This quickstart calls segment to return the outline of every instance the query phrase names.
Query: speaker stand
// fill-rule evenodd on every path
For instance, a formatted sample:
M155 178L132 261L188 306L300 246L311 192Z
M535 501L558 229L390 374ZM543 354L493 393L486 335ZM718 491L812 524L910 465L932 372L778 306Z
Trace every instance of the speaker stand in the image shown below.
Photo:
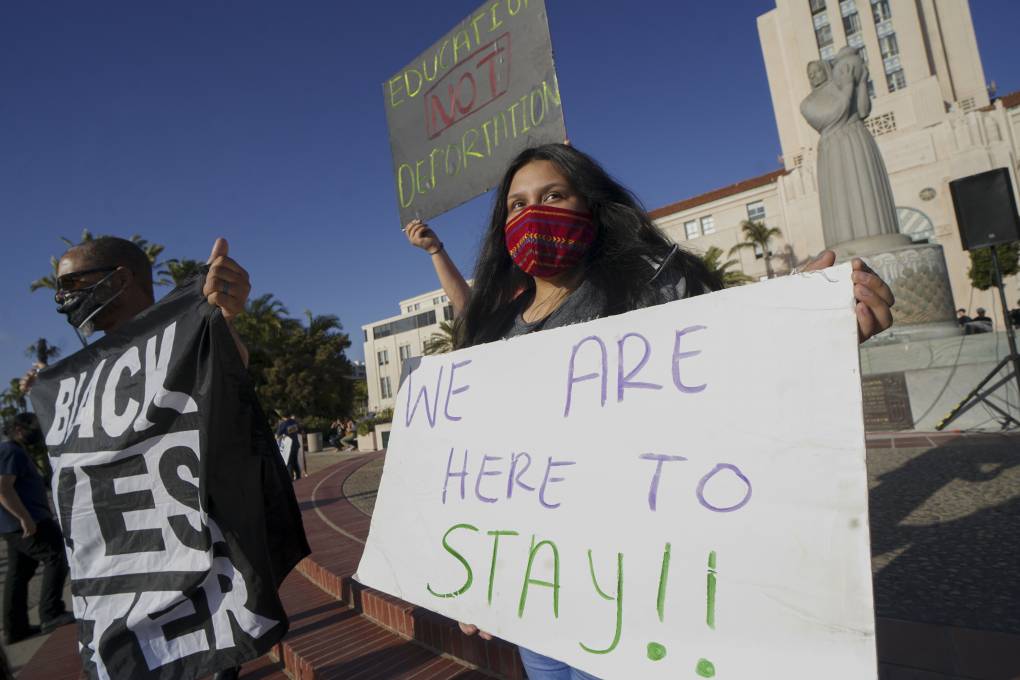
M995 283L998 289L1005 323L1010 353L997 364L974 389L934 427L939 432L960 415L982 402L1001 416L1002 429L1006 430L1012 427L1020 427L1020 420L989 400L989 396L1004 385L1015 379L1017 386L1018 399L1020 399L1020 362L1013 325L1011 320L995 246L991 246L991 256L994 269ZM1007 374L985 389L985 385L998 375L1006 367L1010 368Z

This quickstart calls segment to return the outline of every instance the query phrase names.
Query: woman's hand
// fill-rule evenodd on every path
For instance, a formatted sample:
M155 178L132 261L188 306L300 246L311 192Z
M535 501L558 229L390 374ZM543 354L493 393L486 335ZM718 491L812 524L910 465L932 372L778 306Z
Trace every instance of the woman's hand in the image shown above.
M479 637L485 640L489 640L494 639L492 635L484 631L479 630L477 627L471 624L467 624L462 622L457 622L461 630L465 635L472 636L477 633Z
M893 324L893 316L890 308L894 305L895 299L888 285L869 267L859 258L853 258L851 262L852 268L851 278L854 285L859 342L862 342L887 329ZM835 253L827 249L802 269L803 272L819 270L832 266L835 261Z
M407 236L411 244L428 252L434 254L442 249L442 244L435 232L425 223L418 219L414 219L405 226L403 230Z

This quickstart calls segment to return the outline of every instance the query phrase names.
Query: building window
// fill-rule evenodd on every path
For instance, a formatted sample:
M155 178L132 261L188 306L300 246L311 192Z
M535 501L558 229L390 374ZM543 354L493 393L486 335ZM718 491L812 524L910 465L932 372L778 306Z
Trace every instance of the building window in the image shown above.
M763 250L759 244L755 243L753 246L753 251L756 259L762 259L764 256Z
M698 228L698 224L696 220L691 220L684 223L685 233L688 240L696 238L699 236Z
M756 201L746 205L748 220L755 221L763 221L766 215L764 203L763 201Z
M368 340L368 331L367 329L363 329L363 339L366 343Z
M825 47L833 44L833 39L831 25L826 24L816 29L816 39L819 47Z
M390 378L388 377L381 377L380 380L380 390L382 399L387 399L392 397L392 392Z
M848 38L861 31L861 22L859 14L855 11L852 13L843 17L843 24L845 32Z
M402 345L398 348L399 358L402 364L406 360L412 356L411 350L411 346L408 344Z
M388 365L389 361L388 356L388 350L380 350L377 354L378 364L380 367L383 366Z
M701 230L703 234L707 235L715 232L714 219L712 216L708 216L701 218Z
M826 4L825 0L809 0L810 10L812 14L817 14L821 12L824 12L826 8Z
M871 0L874 21L877 25L882 22L891 20L891 9L888 0Z
M433 308L429 310L415 315L415 316L402 318L391 322L379 325L373 328L373 338L377 340L388 336L407 331L425 327L436 323L436 312Z
M452 310L452 305L446 305L443 309L443 317L444 321L452 321L454 317L453 308Z
M887 76L889 91L894 92L902 89L906 87L906 82L904 73L901 67L898 69L886 74Z
M886 59L890 57L897 56L899 53L898 43L895 34L893 33L879 39L879 44L882 58Z

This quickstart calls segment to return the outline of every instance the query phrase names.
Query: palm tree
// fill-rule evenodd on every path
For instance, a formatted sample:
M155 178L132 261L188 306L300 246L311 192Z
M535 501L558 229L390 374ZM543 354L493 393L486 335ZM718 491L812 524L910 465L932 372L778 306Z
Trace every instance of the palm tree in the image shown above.
M743 242L739 243L730 249L729 254L732 255L742 249L760 249L764 255L767 277L771 279L774 275L771 260L772 254L769 244L771 238L781 236L781 231L777 228L767 226L764 222L747 219L741 222L741 231L744 237Z
M138 234L133 234L129 240L139 246L147 256L154 270L163 264L158 262L158 258L165 249L164 245L149 242ZM59 261L56 257L51 256L50 261L52 270L52 274L40 278L30 283L30 291L34 292L40 289L56 290L57 285L56 278ZM94 235L86 227L82 232L80 240L77 244L66 237L60 237L68 248L100 238ZM154 282L158 285L167 285L171 281L162 280Z
M721 262L724 251L716 246L711 246L701 257L702 261L711 274L721 282L725 288L745 284L753 281L752 277L739 270L732 270L728 268L740 265L737 260L732 259Z
M26 395L22 389L18 377L11 380L7 389L0 393L0 415L5 419L10 417L20 412L24 412L27 408Z
M157 274L157 285L171 285L178 286L188 279L199 272L204 265L199 260L173 258L168 260L163 263L163 268Z
M423 349L424 354L431 355L446 353L453 351L459 327L458 319L451 321L444 321L440 323L439 331L425 341Z
M325 335L334 330L338 331L342 330L342 325L338 316L334 315L315 315L309 310L305 310L305 315L307 322L306 333L310 336Z
M36 342L29 346L26 351L26 355L30 357L34 357L39 364L48 365L50 359L58 357L61 351L59 347L53 346L44 338L39 338Z

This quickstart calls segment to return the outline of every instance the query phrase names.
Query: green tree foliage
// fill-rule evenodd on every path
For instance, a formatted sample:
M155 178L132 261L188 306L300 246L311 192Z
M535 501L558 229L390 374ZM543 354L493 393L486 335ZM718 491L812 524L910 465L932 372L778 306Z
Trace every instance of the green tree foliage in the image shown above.
M44 365L48 365L50 360L59 356L61 351L58 347L51 344L44 338L40 338L26 349L26 355L35 359L37 363Z
M731 259L722 262L723 250L715 246L711 246L704 254L700 256L704 264L711 274L723 283L726 288L751 282L755 280L740 270L731 270L730 268L740 265L737 260Z
M781 231L774 227L768 227L763 221L745 220L740 223L744 240L730 249L729 254L732 255L743 249L760 249L764 254L767 277L773 279L774 273L771 262L772 255L770 244L771 238L781 236Z
M20 378L15 378L10 380L8 387L0 393L0 421L4 421L18 413L26 410L27 406L26 396L20 387Z
M172 258L163 263L163 268L156 273L156 281L157 285L169 285L178 286L188 279L199 272L204 265L204 263L197 260Z
M270 293L250 300L244 313L235 318L235 327L250 352L249 370L264 408L269 414L296 415L301 418L321 418L329 420L351 414L353 395L350 364L344 351L352 344L335 315L315 315L306 311L304 321L288 317L286 307Z
M423 351L425 355L431 355L447 353L454 349L455 341L456 336L459 330L459 324L457 318L452 321L444 321L440 323L439 331L433 334L423 343Z
M995 285L994 272L990 248L981 248L969 251L971 264L968 274L974 287L980 290L986 290ZM1007 244L996 246L996 252L998 257L1000 270L1003 277L1011 276L1020 272L1020 243L1015 242Z
M163 264L157 261L166 246L149 242L136 233L129 239L140 247L145 253L152 265L154 270ZM40 289L56 290L56 276L59 262L58 258L51 256L50 261L52 273L42 277L30 283L30 291L34 292ZM80 240L76 243L65 237L60 237L68 248L93 240L102 236L93 235L89 229L83 229ZM156 281L157 285L166 285L167 281Z

